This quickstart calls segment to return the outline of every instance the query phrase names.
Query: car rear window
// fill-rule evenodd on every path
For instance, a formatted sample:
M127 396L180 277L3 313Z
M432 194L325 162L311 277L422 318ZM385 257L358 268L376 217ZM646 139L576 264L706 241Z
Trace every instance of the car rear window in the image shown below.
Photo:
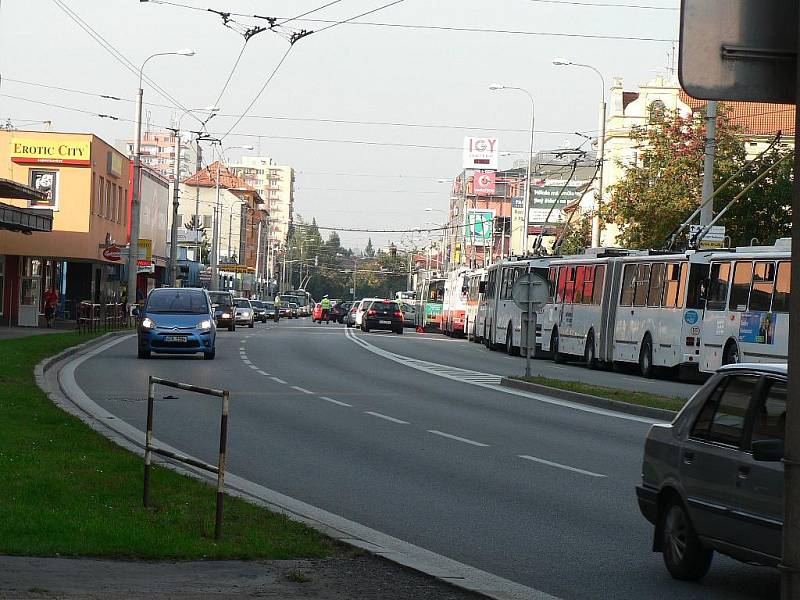
M245 299L235 299L235 306L239 308L251 308L251 305L249 300Z
M386 301L373 301L370 307L378 310L382 310L394 312L400 310L399 306L396 302Z
M258 308L262 308L264 307L264 303L260 301L256 301L252 300L250 302L253 307Z
M210 292L209 295L212 303L225 306L232 306L232 299L230 293Z
M204 314L208 312L208 306L205 295L202 291L192 290L154 290L150 295L147 302L146 311L153 313L177 313Z

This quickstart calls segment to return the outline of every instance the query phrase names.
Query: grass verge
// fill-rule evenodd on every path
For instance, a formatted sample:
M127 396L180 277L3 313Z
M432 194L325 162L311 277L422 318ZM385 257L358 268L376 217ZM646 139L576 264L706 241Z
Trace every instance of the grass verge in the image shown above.
M633 391L594 385L580 382L566 381L540 376L522 377L512 377L519 380L559 389L592 395L612 400L643 406L678 411L685 405L686 399L679 397L672 397L653 394L645 392Z
M63 333L0 341L0 527L0 554L123 557L149 559L285 559L326 557L335 554L335 543L314 530L237 498L226 497L222 541L213 540L215 491L208 485L164 468L154 467L151 490L154 509L142 508L143 459L111 443L77 419L55 407L34 382L33 369L38 362L67 348L90 339L94 336Z

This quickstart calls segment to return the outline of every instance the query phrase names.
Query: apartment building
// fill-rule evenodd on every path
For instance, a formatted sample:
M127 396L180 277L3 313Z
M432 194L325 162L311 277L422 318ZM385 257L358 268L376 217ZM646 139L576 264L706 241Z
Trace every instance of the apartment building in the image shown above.
M141 163L157 172L171 182L174 178L175 134L171 131L145 131L142 135L140 147L141 153ZM196 171L197 155L197 147L186 139L181 138L180 174L181 180L189 177ZM115 140L115 147L129 157L133 157L133 140Z

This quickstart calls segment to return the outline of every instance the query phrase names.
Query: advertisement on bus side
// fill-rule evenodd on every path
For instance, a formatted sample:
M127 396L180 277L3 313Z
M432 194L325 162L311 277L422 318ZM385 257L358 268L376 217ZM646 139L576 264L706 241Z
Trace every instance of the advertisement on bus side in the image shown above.
M740 317L739 334L739 341L744 342L763 344L774 344L774 334L775 320L772 312L767 312L755 311L753 312L743 312Z

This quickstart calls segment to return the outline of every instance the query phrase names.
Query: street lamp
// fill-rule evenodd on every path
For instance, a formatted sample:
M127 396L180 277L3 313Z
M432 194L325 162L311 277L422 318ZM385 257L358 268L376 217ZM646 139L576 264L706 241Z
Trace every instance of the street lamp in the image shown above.
M535 113L535 102L531 93L527 90L521 87L509 86L497 83L493 83L489 85L489 89L493 91L502 90L514 90L519 91L527 95L531 103L530 133L529 150L526 178L525 193L523 207L524 218L523 219L522 245L524 254L528 253L528 232L530 205L531 175L531 168L533 160L534 135Z
M593 205L592 227L591 242L592 247L600 247L600 211L602 206L603 196L604 146L606 130L606 115L605 84L603 75L599 70L591 65L573 62L562 58L554 58L552 62L557 66L574 66L589 69L599 76L601 83L601 100L599 114L600 135L598 141L598 159L599 163L598 174L598 188L599 192L595 197Z
M140 182L141 140L142 102L143 95L142 82L144 69L148 61L155 57L168 55L191 56L195 54L194 50L184 48L173 52L157 53L151 55L146 58L139 69L138 89L135 107L135 127L133 157L133 183L131 209L131 217L129 243L127 296L129 305L135 304L136 300L138 265L139 220L140 212Z
M178 232L180 165L181 137L180 132L182 119L187 114L196 110L201 111L208 112L209 116L202 122L203 127L221 109L216 106L210 106L202 109L188 109L183 112L178 119L174 130L175 136L174 164L173 200L172 223L170 237L170 250L168 280L169 284L174 287L176 284L178 267L177 266L178 258L177 245ZM199 213L199 185L197 191L195 216ZM197 154L200 163L199 138L197 142L198 147ZM197 229L195 225L195 237Z
M216 197L214 209L212 240L211 275L210 287L212 291L217 291L219 286L218 277L218 272L219 266L218 262L219 254L219 221L221 217L220 202L220 163L224 158L224 154L225 150L238 149L254 150L254 147L250 145L243 145L239 146L232 146L225 148L220 147L219 156L216 161L216 172L215 179ZM219 140L214 141L221 146Z

